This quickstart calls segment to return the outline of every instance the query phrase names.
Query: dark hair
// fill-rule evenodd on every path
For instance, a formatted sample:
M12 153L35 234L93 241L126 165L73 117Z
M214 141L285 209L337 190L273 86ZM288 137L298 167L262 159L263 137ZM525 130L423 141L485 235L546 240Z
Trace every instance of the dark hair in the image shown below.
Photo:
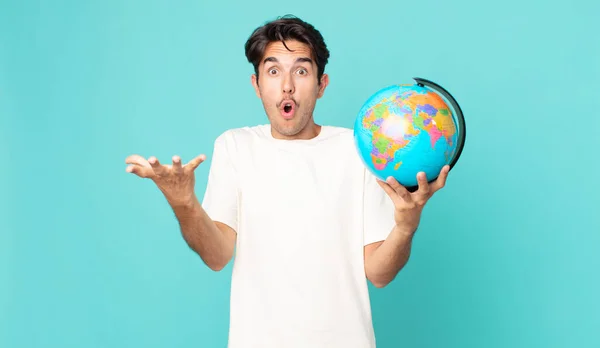
M258 67L264 54L267 45L272 42L281 41L287 49L291 51L285 44L284 40L296 40L309 46L315 60L318 70L317 76L319 83L324 71L330 55L329 51L320 32L310 24L292 15L286 15L269 22L255 29L245 44L245 54L248 60L254 66L254 70L258 78Z

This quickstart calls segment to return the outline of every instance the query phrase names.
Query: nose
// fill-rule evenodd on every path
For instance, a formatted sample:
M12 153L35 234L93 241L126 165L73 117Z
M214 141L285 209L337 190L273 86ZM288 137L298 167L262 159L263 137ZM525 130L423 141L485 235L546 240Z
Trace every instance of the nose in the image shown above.
M293 80L291 76L286 76L286 77L283 82L283 93L288 94L292 94L294 91L294 87Z

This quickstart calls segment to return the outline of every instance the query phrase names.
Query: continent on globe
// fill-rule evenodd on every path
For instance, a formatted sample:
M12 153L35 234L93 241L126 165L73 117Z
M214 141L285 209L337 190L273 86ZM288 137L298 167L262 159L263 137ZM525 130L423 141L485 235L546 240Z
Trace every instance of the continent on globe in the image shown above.
M453 165L461 151L464 141L464 120L457 103L452 98L451 103L458 107L458 113L454 114L437 90L427 88L420 83L416 85L403 84L386 87L370 97L361 109L355 123L355 138L358 151L368 169L382 180L389 176L394 176L402 185L412 186L416 185L416 174L420 171L424 171L430 181L436 177L443 166L447 164ZM442 90L447 98L448 93Z

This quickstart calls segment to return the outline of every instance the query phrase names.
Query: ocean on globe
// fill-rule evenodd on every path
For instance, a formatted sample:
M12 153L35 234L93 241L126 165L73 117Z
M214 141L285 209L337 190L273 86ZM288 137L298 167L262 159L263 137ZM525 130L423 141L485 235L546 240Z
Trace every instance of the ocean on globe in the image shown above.
M461 154L465 138L465 124L461 109L455 99L442 87L426 79L415 78L417 84L401 84L389 86L378 91L368 98L357 115L354 126L354 135L356 148L367 169L382 181L391 176L412 192L418 187L416 175L424 171L429 182L435 181L443 167L448 164L452 169Z

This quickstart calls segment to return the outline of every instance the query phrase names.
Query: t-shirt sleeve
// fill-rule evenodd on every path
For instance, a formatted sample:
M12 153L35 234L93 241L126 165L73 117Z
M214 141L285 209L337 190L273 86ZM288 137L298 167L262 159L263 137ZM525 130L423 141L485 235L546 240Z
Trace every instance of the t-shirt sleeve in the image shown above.
M227 225L238 232L238 182L231 147L231 139L229 133L224 133L215 140L205 193L203 198L202 207L213 221L217 221Z
M377 182L375 177L372 173L365 169L364 194L363 204L364 220L364 246L376 242L385 240L391 231L395 224L394 217L394 205L391 199Z

